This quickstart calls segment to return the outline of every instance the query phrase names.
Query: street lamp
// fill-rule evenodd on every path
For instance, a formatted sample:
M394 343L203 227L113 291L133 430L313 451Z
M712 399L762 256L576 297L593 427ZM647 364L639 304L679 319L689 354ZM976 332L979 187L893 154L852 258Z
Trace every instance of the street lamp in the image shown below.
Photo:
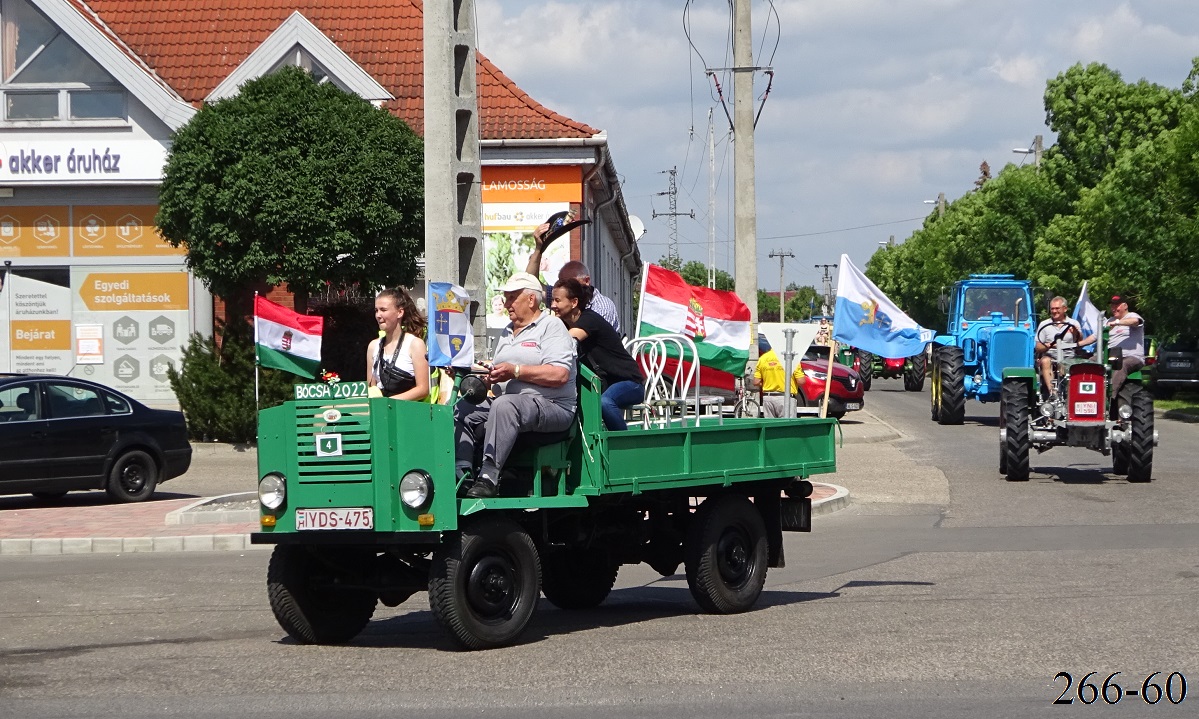
M1040 165L1043 149L1043 136L1038 134L1034 138L1032 147L1028 148L1013 148L1012 152L1016 154L1022 154L1027 155L1032 154L1034 157L1034 165L1038 170Z
M938 217L944 217L946 206L946 200L945 195L942 191L938 196L936 200L923 200L923 204L935 204L937 207Z

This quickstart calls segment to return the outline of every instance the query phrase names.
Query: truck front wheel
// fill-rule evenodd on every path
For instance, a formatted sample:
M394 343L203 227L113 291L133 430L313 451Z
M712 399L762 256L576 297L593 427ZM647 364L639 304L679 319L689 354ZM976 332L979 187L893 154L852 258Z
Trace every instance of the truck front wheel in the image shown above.
M962 347L947 346L941 348L939 355L940 366L938 374L940 385L938 393L940 402L939 410L934 410L939 423L943 425L963 425L965 409L965 388L964 384L965 374Z
M376 596L368 590L335 588L338 572L360 565L369 558L365 555L339 556L324 563L306 547L291 545L277 545L273 550L268 569L268 592L271 609L280 626L293 638L302 644L337 644L346 642L357 636L369 621L376 607Z
M746 497L734 495L725 495L706 499L694 515L685 545L685 568L690 591L701 608L710 613L728 614L746 611L757 601L764 585L767 567L767 543L764 523L758 510Z
M436 619L448 632L453 640L465 649L486 649L513 643L529 623L535 611L540 592L541 568L536 548L528 534L518 524L506 519L481 518L464 526L456 538L448 540L435 552L429 583L430 607Z
M594 608L603 602L613 588L620 566L612 561L605 552L593 549L565 549L545 554L542 565L542 592L549 602L562 609L577 610Z

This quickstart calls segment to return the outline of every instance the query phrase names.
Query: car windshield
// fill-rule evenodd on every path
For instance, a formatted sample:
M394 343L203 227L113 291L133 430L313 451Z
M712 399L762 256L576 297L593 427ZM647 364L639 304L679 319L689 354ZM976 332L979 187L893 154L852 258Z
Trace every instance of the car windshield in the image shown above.
M1024 291L1015 287L971 287L965 290L963 301L963 318L967 320L988 319L992 312L1001 312L1005 318L1011 319L1016 306L1017 301L1025 297ZM1027 320L1029 308L1027 302L1020 302L1020 321Z

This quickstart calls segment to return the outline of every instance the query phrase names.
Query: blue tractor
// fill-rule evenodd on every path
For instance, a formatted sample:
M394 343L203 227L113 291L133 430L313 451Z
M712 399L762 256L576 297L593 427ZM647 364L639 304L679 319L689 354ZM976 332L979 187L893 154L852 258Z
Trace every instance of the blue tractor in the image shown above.
M1030 283L1004 274L972 274L969 278L955 283L951 297L941 297L942 307L949 315L946 331L934 337L930 364L931 396L931 418L943 425L963 424L967 396L982 402L1000 401L1004 369L1011 367L1033 368L1036 325Z

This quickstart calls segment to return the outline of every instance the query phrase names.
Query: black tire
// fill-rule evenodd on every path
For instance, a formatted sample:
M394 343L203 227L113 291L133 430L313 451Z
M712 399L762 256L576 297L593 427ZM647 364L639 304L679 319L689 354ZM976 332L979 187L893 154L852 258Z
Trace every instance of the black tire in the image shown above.
M301 644L338 644L347 642L357 636L370 620L376 607L377 598L371 591L357 589L330 589L337 574L336 566L361 568L363 562L373 559L373 555L347 550L328 562L323 562L308 548L296 545L277 545L273 550L268 569L268 592L271 608L277 621L287 634Z
M859 376L863 386L864 391L870 391L873 377L873 355L865 351L859 351Z
M685 563L687 580L692 595L704 611L716 614L727 614L743 612L751 608L761 594L767 572L767 544L764 522L757 508L746 497L734 495L710 497L700 507L693 518L685 544Z
M67 491L35 491L31 493L35 498L46 501L55 501L63 498L67 493Z
M127 503L144 501L152 495L158 482L159 470L155 460L146 452L139 450L130 450L119 456L112 466L106 488L109 498L116 502Z
M1018 380L1005 380L1001 386L1002 420L1006 438L1002 447L1003 457L1001 461L1001 470L1009 481L1028 481L1030 472L1029 459L1031 446L1030 423L1031 401L1029 383Z
M941 398L940 349L936 348L932 352L930 402L931 400L931 420L939 422L941 414Z
M457 537L446 541L435 551L429 586L430 607L435 617L456 643L467 649L482 649L503 646L514 642L532 619L540 595L541 567L537 551L531 538L520 526L509 520L484 517L465 525Z
M1120 442L1112 445L1113 474L1127 475L1129 468L1129 446L1127 442Z
M578 610L594 608L602 603L613 588L620 566L609 558L606 552L590 549L586 550L561 550L545 554L542 560L542 592L548 601L557 607L566 610Z
M920 392L924 389L927 360L924 352L910 358L911 367L904 374L904 390L911 392Z
M1127 397L1132 408L1131 427L1131 441L1128 446L1128 469L1127 478L1129 482L1150 482L1152 478L1152 468L1154 445L1154 416L1152 399L1149 393L1143 386L1126 384L1126 388L1122 388L1121 394Z
M940 353L940 410L938 420L941 425L963 425L965 408L964 367L962 348L957 347L942 347Z

